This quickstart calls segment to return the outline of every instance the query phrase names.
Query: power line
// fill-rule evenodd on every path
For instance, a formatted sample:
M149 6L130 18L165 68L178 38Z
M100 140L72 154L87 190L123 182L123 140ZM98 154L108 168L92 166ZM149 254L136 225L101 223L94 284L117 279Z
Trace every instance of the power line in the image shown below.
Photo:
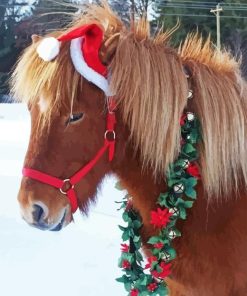
M176 4L189 3L199 5L204 5L213 6L219 2L219 1L212 2L200 1L198 2L194 1L190 1L183 0L179 1L173 1L169 3L178 3ZM236 5L247 6L247 4L245 3L239 3L231 2L225 3L220 1L221 3L221 5ZM166 3L159 3L159 5L164 4Z
M208 10L212 8L212 6L204 7L206 6L192 6L180 5L169 3L166 5L159 6L159 8L176 8L193 9L199 9ZM225 10L243 11L247 11L247 6L245 7L226 7L223 5L221 5L224 9Z
M211 15L199 14L200 15L192 14L184 14L168 13L162 13L159 15L164 16L184 16L188 17L186 16L193 17L206 17L213 18L215 17ZM221 16L221 18L234 18L247 19L247 15L246 17L242 16Z
M177 5L170 4L166 5L157 7L157 9L185 9L202 10L208 10L208 11L214 7L212 6L207 6L209 7L201 6L195 6ZM227 6L222 5L221 7L225 10L223 11L237 11L246 13L247 9L247 5L246 7L233 7Z

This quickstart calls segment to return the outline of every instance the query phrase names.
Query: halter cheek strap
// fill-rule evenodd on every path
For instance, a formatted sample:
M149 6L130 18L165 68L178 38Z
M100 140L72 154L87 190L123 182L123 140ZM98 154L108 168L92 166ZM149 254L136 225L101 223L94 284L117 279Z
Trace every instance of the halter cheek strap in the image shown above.
M114 111L112 107L114 103L111 102L112 105L108 104L108 112L106 120L106 129L104 137L104 144L100 150L97 153L93 159L72 176L68 179L63 180L58 178L39 171L34 169L27 168L23 168L22 172L23 176L36 180L40 182L54 187L60 190L60 192L68 197L71 207L72 214L78 209L78 202L75 190L74 188L77 183L79 183L82 178L89 173L108 149L108 159L110 163L113 160L115 152L115 146L116 138L115 131L116 117Z

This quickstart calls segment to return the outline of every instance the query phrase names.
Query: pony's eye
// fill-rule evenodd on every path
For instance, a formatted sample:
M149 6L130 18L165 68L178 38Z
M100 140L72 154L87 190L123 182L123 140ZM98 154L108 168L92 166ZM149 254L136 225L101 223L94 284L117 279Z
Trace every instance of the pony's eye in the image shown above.
M80 120L81 118L82 120L83 114L84 113L79 113L77 114L71 114L69 118L66 122L66 125L68 125L68 124L76 122Z

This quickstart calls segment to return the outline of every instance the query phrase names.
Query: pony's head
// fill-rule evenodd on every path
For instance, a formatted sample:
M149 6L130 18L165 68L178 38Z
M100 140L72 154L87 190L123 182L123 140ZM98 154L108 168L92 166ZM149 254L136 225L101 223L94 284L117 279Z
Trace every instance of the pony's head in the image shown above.
M31 130L30 141L24 163L23 177L18 197L24 219L30 224L44 230L59 230L72 220L72 214L78 206L82 211L86 212L89 202L93 201L98 185L102 179L111 169L111 162L115 154L115 107L109 97L109 88L107 78L107 67L115 50L119 37L118 30L120 23L114 19L114 27L104 29L103 24L91 19L90 12L80 20L75 22L67 31L54 33L48 37L33 36L33 42L20 59L13 76L13 85L15 96L27 103L31 117ZM57 50L57 56L47 57L47 53L51 44L56 44L51 51ZM99 8L98 14L104 12L110 19L111 15L107 9ZM81 176L74 176L73 185L71 177L80 171ZM61 40L61 36L66 39Z

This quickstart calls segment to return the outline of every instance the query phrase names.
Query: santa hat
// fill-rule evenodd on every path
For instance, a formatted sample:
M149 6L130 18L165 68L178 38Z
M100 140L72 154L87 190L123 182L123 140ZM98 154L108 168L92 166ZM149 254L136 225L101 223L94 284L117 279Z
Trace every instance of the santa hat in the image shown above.
M70 53L72 61L76 70L85 78L97 86L104 91L107 96L112 95L109 90L109 84L107 78L107 68L102 63L99 58L99 51L102 44L103 38L103 31L98 25L94 24L85 25L75 29L57 38L51 37L46 38L41 41L37 48L37 52L40 57L45 61L50 61L54 59L59 54L61 43L67 41L71 41L70 49Z

